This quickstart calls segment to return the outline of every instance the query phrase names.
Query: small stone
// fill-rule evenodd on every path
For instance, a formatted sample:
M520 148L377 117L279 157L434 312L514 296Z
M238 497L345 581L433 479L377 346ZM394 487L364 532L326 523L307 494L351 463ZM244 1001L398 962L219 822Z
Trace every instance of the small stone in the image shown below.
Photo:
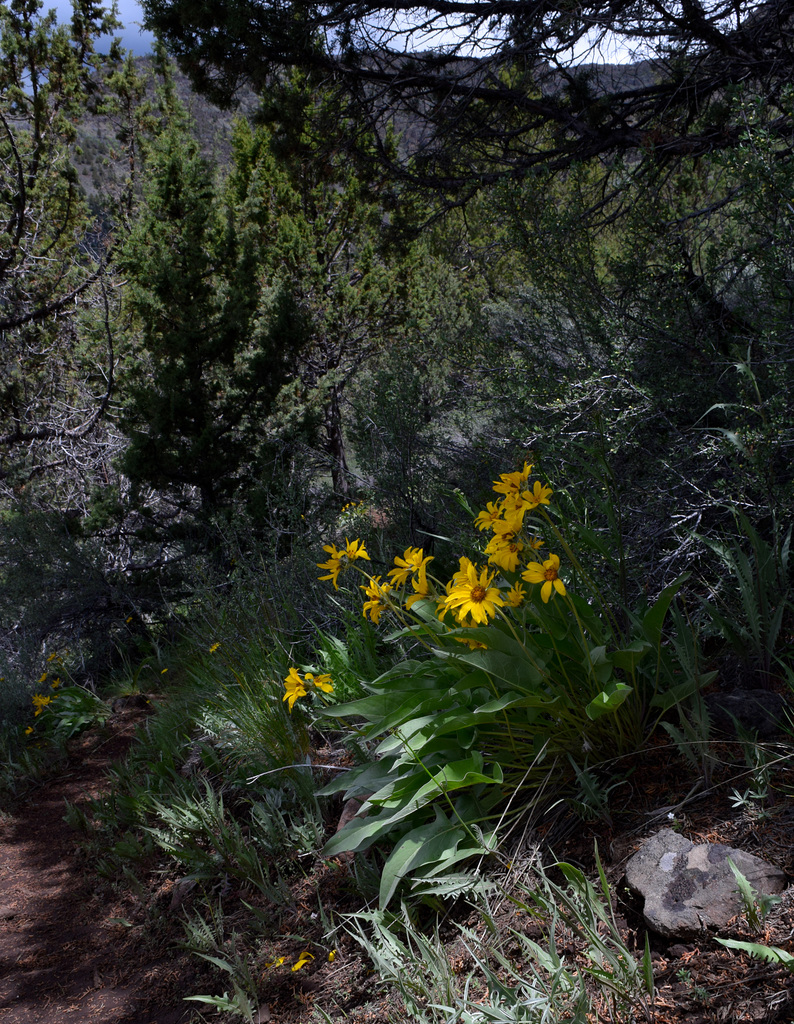
M784 872L755 856L721 844L695 844L670 829L663 829L649 839L626 865L626 880L629 888L644 898L644 919L648 928L667 938L681 938L695 936L708 929L723 929L734 916L742 912L742 904L737 889L737 882L728 863L728 857L757 891L770 894L782 891L787 886Z
M0 906L0 920L9 920L17 916L17 911L13 907L7 906Z
M181 906L188 896L195 888L197 884L196 879L186 878L180 878L174 885L171 896L170 909L173 910L177 909Z

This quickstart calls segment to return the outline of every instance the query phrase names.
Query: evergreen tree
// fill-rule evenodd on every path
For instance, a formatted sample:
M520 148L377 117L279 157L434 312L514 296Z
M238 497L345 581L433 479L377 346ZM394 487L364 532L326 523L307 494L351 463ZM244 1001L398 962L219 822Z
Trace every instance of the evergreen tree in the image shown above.
M128 278L128 301L139 325L132 342L135 360L126 380L122 425L130 440L121 467L133 482L147 484L175 499L182 511L205 518L226 507L258 479L263 424L280 389L294 374L295 353L306 344L305 320L286 289L262 281L261 239L252 238L247 210L231 203L216 182L216 172L201 155L187 117L167 80L162 95L163 127L146 152L142 205L119 261Z
M56 26L54 13L43 15L41 0L14 0L0 7L0 484L7 495L29 490L55 471L62 481L72 469L71 495L78 511L82 506L87 463L94 466L96 453L88 453L104 418L113 389L116 357L109 319L108 238L97 232L71 159L77 122L104 94L106 73L119 60L115 47L107 57L94 52L95 40L118 23L92 0L75 0L71 25Z

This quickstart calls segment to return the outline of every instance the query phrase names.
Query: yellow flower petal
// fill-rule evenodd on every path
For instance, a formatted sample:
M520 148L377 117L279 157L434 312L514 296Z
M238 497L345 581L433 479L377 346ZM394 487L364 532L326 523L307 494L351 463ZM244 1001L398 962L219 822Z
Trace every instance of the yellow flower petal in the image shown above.
M288 703L288 709L291 714L295 703L300 697L306 696L307 692L304 680L300 676L295 667L290 667L288 675L284 681L285 694L282 700Z
M300 958L293 965L291 969L294 972L300 969L308 963L309 961L314 959L313 955L307 951L300 954Z

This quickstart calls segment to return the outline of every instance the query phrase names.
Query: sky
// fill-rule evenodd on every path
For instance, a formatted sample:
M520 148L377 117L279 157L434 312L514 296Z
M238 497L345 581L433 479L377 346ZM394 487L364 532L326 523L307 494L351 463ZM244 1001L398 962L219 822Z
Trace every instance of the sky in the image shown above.
M116 34L121 37L123 47L131 51L137 56L148 54L151 50L154 39L151 33L142 32L139 24L144 19L138 0L117 0L118 15L125 28ZM632 54L617 40L609 39L601 50L594 52L588 48L586 41L581 44L581 53L572 52L569 56L574 64L582 60L598 62L626 63L632 61ZM71 3L67 0L44 0L44 8L48 10L55 7L60 21L68 21L71 16ZM442 34L442 42L455 42L453 34L449 39L444 39ZM408 49L417 47L417 41L414 39ZM108 7L113 0L105 0ZM429 42L439 42L438 38Z
M120 37L124 48L130 50L137 56L148 54L152 48L153 36L149 33L142 32L138 24L143 20L140 4L134 0L117 0L118 14L119 19L126 27L113 35ZM56 9L59 21L66 22L71 19L72 11L71 3L67 0L44 0L44 10ZM112 0L105 0L106 6L110 6Z

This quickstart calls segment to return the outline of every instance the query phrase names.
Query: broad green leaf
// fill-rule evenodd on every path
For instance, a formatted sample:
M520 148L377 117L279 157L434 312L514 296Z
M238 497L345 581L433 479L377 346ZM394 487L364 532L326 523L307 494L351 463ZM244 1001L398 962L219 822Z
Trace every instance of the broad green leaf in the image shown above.
M597 610L580 595L570 591L568 594L568 599L573 605L576 611L578 617L593 640L596 641L604 642L604 626Z
M474 751L468 758L459 760L446 765L437 771L418 791L414 799L418 801L437 796L443 792L448 792L479 783L490 785L503 783L503 773L500 765L496 762L492 766L493 776L484 775L483 769L483 757L478 751Z
M316 792L320 796L332 795L341 792L346 792L346 800L364 794L368 795L379 789L383 782L391 776L391 762L382 760L377 762L357 767L341 773Z
M654 647L658 647L661 642L661 633L664 620L673 599L683 584L689 577L691 573L685 573L680 576L670 585L663 590L653 605L645 614L642 619L642 628L646 636Z
M696 677L689 678L684 682L654 696L650 703L652 707L665 711L669 710L694 694L697 690L705 687L717 677L717 671L701 674Z
M406 701L406 693L398 691L386 691L354 701L323 708L322 715L333 718L339 718L362 717L369 721L380 719L391 713ZM419 695L415 695L420 699Z
M468 673L454 682L450 688L453 692L465 694L468 691L484 688L491 689L489 679L486 673L481 669L477 669Z
M393 826L424 807L442 794L481 783L489 786L502 784L503 778L501 767L497 764L492 766L493 776L483 774L483 760L480 752L474 751L468 758L449 763L433 773L430 779L424 771L415 770L403 779L384 787L362 806L362 812L366 813L368 806L382 805L380 813L350 822L327 843L323 853L329 858L340 852L361 850L387 835Z
M383 868L379 894L380 907L386 907L404 876L428 862L433 862L444 855L447 851L454 852L460 839L465 833L459 822L451 823L438 807L435 820L412 830L397 843Z
M641 660L652 650L652 646L648 641L640 640L636 640L626 647L612 653L611 657L614 666L622 670L632 673Z
M530 655L536 661L540 655L534 648L532 634L527 634L522 642L518 639L500 623L495 623L489 626L469 627L450 630L447 635L455 644L456 648L460 647L463 652L466 647L458 642L462 639L469 640L484 644L487 650L497 651L523 661L527 660Z
M602 685L606 684L613 674L613 668L610 656L606 652L606 648L602 646L591 648L583 661L583 667L587 670L591 670L597 681Z
M388 811L377 815L369 815L363 818L356 818L347 824L328 841L322 851L322 857L329 858L343 852L355 852L366 849L374 842L384 837L390 830L394 820L392 812Z
M507 654L496 650L477 650L465 652L458 659L483 670L492 678L514 687L519 686L525 689L539 685L544 681L545 675L543 671L544 665L537 661L533 664L526 654L516 655Z
M596 696L585 708L585 712L590 719L594 721L606 714L614 713L625 701L632 692L633 688L617 681Z

